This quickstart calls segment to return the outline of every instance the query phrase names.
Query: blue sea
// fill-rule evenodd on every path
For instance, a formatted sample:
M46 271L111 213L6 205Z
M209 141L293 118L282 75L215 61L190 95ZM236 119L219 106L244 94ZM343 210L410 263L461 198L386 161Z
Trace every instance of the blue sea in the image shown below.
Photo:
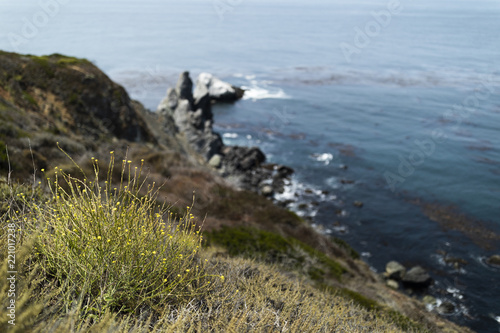
M421 208L429 203L437 207L455 207L450 220L465 216L473 222L466 228L479 228L479 233L500 233L500 0L324 0L258 0L135 1L127 0L48 0L32 1L0 0L0 49L38 55L58 53L88 58L153 111L169 87L174 85L180 72L189 70L194 80L200 72L210 72L224 80L247 89L245 98L235 104L214 106L215 127L223 136L225 143L261 147L270 162L287 164L297 172L280 200L289 200L289 207L311 221L320 231L347 240L375 271L382 272L389 260L397 260L407 265L419 264L428 270L437 283L428 291L441 302L448 301L455 305L455 312L446 316L451 320L480 332L500 332L500 269L485 264L485 258L500 251L498 240L486 248L476 239L450 225L446 228L431 219ZM468 264L458 268L445 262L445 254L466 260ZM354 201L363 202L362 209L353 205Z

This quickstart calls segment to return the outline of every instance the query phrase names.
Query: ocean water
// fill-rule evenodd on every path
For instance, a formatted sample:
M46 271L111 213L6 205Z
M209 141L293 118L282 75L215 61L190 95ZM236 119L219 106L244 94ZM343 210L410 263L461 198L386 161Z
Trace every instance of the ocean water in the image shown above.
M27 2L0 0L0 49L38 55L59 53L88 58L153 111L169 86L174 85L180 72L189 69L194 80L200 72L210 72L227 81L247 88L245 99L232 105L219 105L214 108L216 127L227 144L259 145L271 162L288 164L296 170L293 181L280 199L291 200L290 207L313 222L321 231L347 240L376 271L383 271L387 261L396 260L408 265L419 264L428 270L437 283L428 291L442 301L451 301L457 310L447 318L481 332L500 332L500 270L483 263L486 257L500 251L499 240L486 248L463 232L446 229L423 213L422 202L444 207L453 206L457 213L468 215L472 225L500 235L500 2L496 0L422 1L397 0L269 1L242 0L144 1L48 0ZM444 262L443 251L469 263L458 270ZM363 201L363 208L354 207L353 201Z

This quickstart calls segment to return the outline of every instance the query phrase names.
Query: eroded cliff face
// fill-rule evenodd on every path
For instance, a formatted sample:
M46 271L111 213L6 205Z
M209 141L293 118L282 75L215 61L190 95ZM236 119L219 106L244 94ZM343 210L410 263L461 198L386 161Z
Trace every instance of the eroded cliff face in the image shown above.
M124 89L112 81L93 64L85 60L56 55L39 57L0 52L0 172L3 183L11 170L11 178L30 183L43 177L40 169L44 168L46 174L59 165L76 177L79 172L65 154L70 155L84 170L92 174L91 156L102 161L102 170L106 170L109 151L114 151L117 159L131 159L134 166L142 159L150 180L162 185L158 200L172 203L180 210L187 205L191 205L194 191L195 199L194 213L203 218L205 231L218 230L222 227L251 227L271 232L280 237L293 238L322 253L326 272L320 274L318 282L323 286L354 291L377 302L383 307L387 306L429 327L431 331L462 332L469 331L427 312L420 302L391 289L345 246L319 234L293 213L273 205L271 201L259 195L261 178L255 178L253 191L241 191L228 184L223 176L239 171L242 177L268 171L271 176L281 172L281 177L288 177L292 171L280 166L263 167L265 158L256 149L227 147L212 130L211 100L203 86L192 92L193 87L188 75L183 74L177 87L169 91L162 111L157 114L149 112L139 103L131 100ZM342 268L341 280L330 278L326 271L333 261ZM208 162L216 155L220 155L220 164L210 166ZM200 144L194 137L203 137L208 134L208 139L202 142L215 142L215 144Z
M38 113L45 120L45 124L40 124L44 130L55 132L70 131L75 134L90 136L96 139L108 135L136 142L156 142L155 138L148 130L142 114L137 111L123 87L113 82L101 71L91 63L85 60L55 55L41 57L31 56L19 56L8 53L0 53L0 66L1 70L0 83L0 95L4 100L22 109Z

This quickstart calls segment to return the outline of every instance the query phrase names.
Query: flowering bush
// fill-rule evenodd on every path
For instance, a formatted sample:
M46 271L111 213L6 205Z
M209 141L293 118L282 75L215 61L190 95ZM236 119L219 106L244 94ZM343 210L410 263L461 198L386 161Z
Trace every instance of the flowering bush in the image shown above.
M41 261L46 274L68 284L82 300L86 297L94 301L86 307L89 311L101 313L106 310L134 312L138 310L153 309L184 297L191 297L209 288L212 276L205 273L204 266L198 255L201 245L202 237L194 222L190 206L182 217L175 216L166 205L157 205L155 184L145 186L141 179L142 164L138 167L132 167L132 161L123 160L121 178L117 186L113 185L112 172L115 161L112 152L106 181L99 180L100 171L97 160L93 159L94 173L92 180L75 178L56 168L55 179L48 181L53 200L44 204L33 204L29 218L37 223L31 224L38 233L35 253Z

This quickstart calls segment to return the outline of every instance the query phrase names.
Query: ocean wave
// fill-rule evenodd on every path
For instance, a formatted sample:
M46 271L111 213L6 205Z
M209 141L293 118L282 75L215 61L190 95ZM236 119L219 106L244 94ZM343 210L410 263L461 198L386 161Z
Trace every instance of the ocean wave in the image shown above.
M250 100L273 99L288 99L291 97L285 93L282 89L279 89L272 91L261 87L255 86L250 87L246 86L241 86L245 91L243 98L245 100Z

